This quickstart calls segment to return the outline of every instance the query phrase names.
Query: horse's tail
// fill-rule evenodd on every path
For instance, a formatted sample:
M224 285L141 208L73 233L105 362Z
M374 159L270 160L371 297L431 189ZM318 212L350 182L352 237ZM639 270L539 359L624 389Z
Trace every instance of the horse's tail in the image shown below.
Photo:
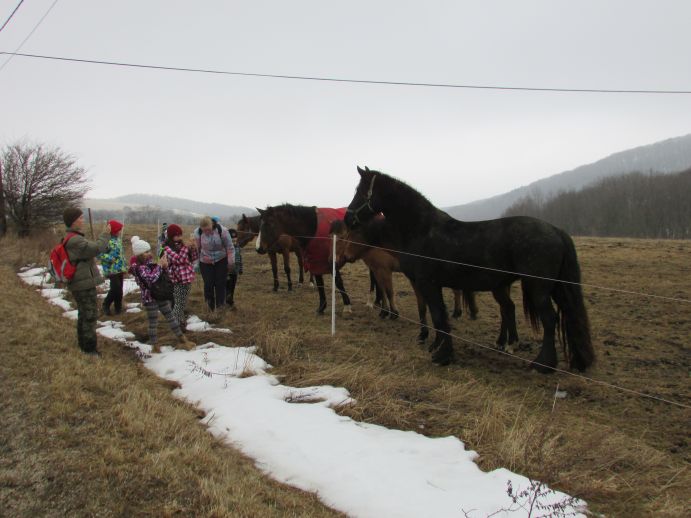
M556 282L553 292L553 297L557 305L560 325L560 337L564 346L565 353L569 360L570 367L583 371L588 367L592 365L595 359L595 354L591 339L589 321L580 284L581 279L580 270L574 243L570 236L562 231L562 240L566 248L558 279L566 282Z

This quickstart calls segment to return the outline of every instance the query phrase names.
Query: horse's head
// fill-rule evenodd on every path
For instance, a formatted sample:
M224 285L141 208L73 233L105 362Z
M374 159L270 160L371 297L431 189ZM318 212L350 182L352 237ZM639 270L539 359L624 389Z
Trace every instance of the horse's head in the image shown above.
M361 177L354 197L348 207L344 221L348 228L353 228L369 221L377 214L382 211L382 200L376 189L375 184L380 175L377 171L371 171L366 166L364 170L358 166L357 169Z
M260 221L259 230L256 242L256 249L258 253L263 254L273 251L278 247L280 236L284 234L282 220L276 213L273 207L268 207L265 210L257 209L260 214Z
M243 212L241 219L237 222L238 241L238 245L242 247L246 246L256 235L258 231L258 223L259 217L248 218Z

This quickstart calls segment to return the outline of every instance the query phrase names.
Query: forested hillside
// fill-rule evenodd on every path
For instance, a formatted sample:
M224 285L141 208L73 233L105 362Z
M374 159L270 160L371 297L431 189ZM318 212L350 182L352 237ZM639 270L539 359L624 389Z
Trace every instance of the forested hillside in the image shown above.
M586 188L562 192L547 201L542 200L538 195L529 195L516 202L504 212L503 216L528 215L548 221L574 235L686 239L691 238L691 168L680 173L668 175L635 173L604 179Z

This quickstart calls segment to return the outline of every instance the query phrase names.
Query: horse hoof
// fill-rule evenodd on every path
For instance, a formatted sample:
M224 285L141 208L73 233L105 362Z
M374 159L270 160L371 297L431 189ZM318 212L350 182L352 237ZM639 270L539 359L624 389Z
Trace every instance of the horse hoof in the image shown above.
M463 314L459 311L454 311L452 314L452 318L458 319Z
M300 282L297 284L297 288L301 288L303 284L304 283Z
M366 304L366 308L367 307L371 309L374 307L373 303L371 302L367 302Z
M379 314L379 318L382 319L386 319L388 316L388 312L384 310L381 310Z
M433 353L432 358L432 362L440 366L444 366L448 365L452 362L453 356L453 349L448 343L444 343Z
M352 314L352 306L350 305L345 305L343 310L343 314Z
M391 312L390 317L391 320L395 320L398 319L399 315L399 313L397 312Z
M289 292L293 291L292 290L292 285L288 285L287 290Z
M552 360L543 358L539 355L530 365L531 368L542 374L553 374L557 365L556 359Z
M474 321L477 320L477 313L471 313L469 317L471 321L472 320Z

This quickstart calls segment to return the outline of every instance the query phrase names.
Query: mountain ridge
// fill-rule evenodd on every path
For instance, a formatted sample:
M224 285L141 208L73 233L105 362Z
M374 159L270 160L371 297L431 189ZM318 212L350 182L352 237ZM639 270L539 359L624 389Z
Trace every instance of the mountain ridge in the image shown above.
M499 195L459 205L447 207L443 209L454 218L467 221L473 221L499 218L512 204L529 195L550 199L560 192L580 189L607 177L618 176L633 172L653 172L669 174L679 172L691 167L691 134L687 134L613 153L597 161L549 176Z

